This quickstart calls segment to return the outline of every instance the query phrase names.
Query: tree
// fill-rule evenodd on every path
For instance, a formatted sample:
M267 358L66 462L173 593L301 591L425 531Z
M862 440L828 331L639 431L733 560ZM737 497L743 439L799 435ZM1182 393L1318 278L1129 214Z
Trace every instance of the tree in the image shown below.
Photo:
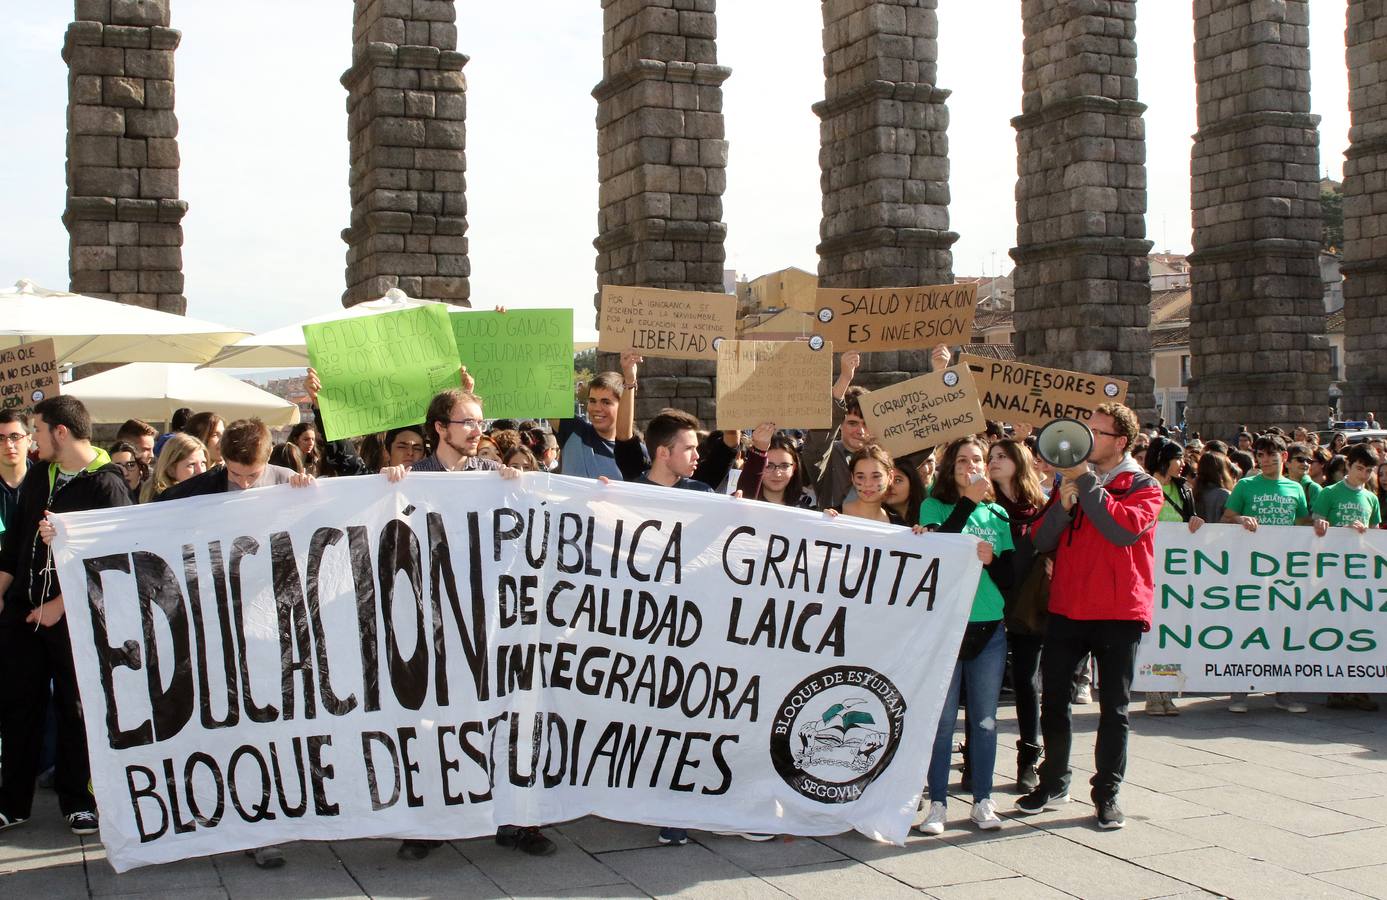
M1330 189L1321 192L1320 199L1323 220L1322 237L1322 249L1336 253L1343 243L1343 196L1339 191Z

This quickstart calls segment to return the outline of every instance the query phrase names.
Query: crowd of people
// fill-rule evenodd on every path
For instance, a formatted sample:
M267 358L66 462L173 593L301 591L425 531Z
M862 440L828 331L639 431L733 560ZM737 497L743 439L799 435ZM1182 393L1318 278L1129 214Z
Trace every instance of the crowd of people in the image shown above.
M1335 436L1324 448L1307 428L1238 433L1229 441L1175 440L1163 426L1141 427L1131 409L1111 402L1098 407L1089 421L1095 444L1087 462L1057 471L1040 458L1029 426L1000 426L898 459L872 440L861 409L857 353L844 353L832 388L833 430L806 434L767 422L748 432L704 432L696 416L668 408L635 430L641 356L626 352L617 371L599 374L586 386L586 416L559 421L487 421L472 379L434 396L419 423L351 440L328 441L315 403L322 384L311 369L304 384L315 405L314 421L297 426L277 445L259 419L225 421L213 411L180 410L165 433L140 420L126 421L106 450L94 445L92 421L79 400L61 395L42 401L28 414L0 411L0 771L0 831L23 823L30 815L37 777L49 767L61 810L76 835L97 831L85 737L61 595L47 543L54 533L47 514L175 500L277 485L307 488L321 478L381 474L396 482L412 472L494 471L509 479L530 471L733 495L728 502L762 502L912 527L915 531L974 534L983 568L934 738L917 830L928 835L944 832L959 709L966 711L962 782L973 798L971 822L983 831L999 828L1002 820L992 796L998 707L1009 674L1018 727L1015 810L1034 814L1070 799L1071 704L1094 691L1100 707L1091 793L1099 827L1120 829L1125 821L1120 805L1136 650L1152 619L1154 526L1158 521L1239 524L1250 530L1281 526L1377 528L1387 479L1387 446ZM501 826L495 840L533 855L551 854L555 844L536 826ZM1144 710L1154 716L1179 714L1174 696L1149 693ZM438 842L409 840L398 848L402 859L423 859ZM283 852L271 846L251 852L262 867L283 865ZM1330 705L1376 709L1367 695L1335 695ZM679 846L689 839L683 828L659 831L659 843ZM1304 701L1282 694L1275 702L1289 712L1305 711ZM941 345L931 353L934 367L948 366L951 352ZM44 757L51 708L56 752ZM1248 698L1234 695L1229 710L1245 713Z

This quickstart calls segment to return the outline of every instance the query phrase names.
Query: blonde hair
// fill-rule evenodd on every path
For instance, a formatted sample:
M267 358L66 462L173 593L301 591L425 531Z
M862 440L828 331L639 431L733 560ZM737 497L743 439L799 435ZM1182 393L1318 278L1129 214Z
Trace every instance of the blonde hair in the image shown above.
M175 433L169 437L163 446L154 465L152 473L142 489L140 497L140 502L149 502L175 484L170 474L175 467L196 452L202 452L206 460L207 448L201 440L187 433Z

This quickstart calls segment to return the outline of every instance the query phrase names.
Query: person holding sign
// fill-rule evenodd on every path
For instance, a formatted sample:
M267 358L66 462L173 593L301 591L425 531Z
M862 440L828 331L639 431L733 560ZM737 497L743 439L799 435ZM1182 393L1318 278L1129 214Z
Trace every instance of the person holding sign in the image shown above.
M922 834L941 835L946 823L949 770L961 696L966 684L968 720L969 787L974 797L970 820L981 830L996 830L1002 823L991 795L997 744L996 716L1007 652L1005 630L1002 626L1004 602L1001 590L1012 587L1013 540L1006 512L991 501L993 488L986 474L988 446L981 438L970 436L952 440L943 454L934 488L921 507L918 530L971 534L980 538L977 555L984 565L937 728L926 779L930 803L926 818L917 828Z
M785 433L775 431L774 424L766 423L753 430L752 447L748 452L739 483L744 495L765 502L807 509L814 508L814 496L804 485L800 457L794 440Z
M1100 710L1091 793L1100 828L1117 830L1126 824L1117 798L1126 768L1130 692L1139 640L1151 625L1154 583L1154 528L1164 497L1160 486L1128 453L1138 434L1138 420L1132 411L1119 403L1100 404L1089 421L1094 443L1087 462L1061 470L1060 502L1051 505L1034 537L1036 553L1055 552L1042 660L1042 728L1044 759L1039 768L1040 786L1015 802L1018 812L1034 815L1069 800L1072 729L1070 702L1074 673L1090 652L1098 665Z
M1378 496L1367 486L1379 462L1378 454L1369 444L1359 443L1349 447L1345 455L1348 462L1348 468L1344 479L1322 490L1315 499L1312 510L1313 523L1317 535L1323 537L1330 527L1349 527L1362 534L1370 528L1379 528L1382 522L1381 511ZM1379 704L1365 693L1343 693L1329 695L1328 705L1332 708L1377 711Z
M1226 503L1222 521L1231 524L1240 524L1250 532L1257 532L1259 525L1284 526L1310 524L1310 516L1304 487L1284 475L1284 468L1288 455L1287 445L1279 435L1268 433L1256 439L1253 449L1259 473L1239 480ZM1290 693L1276 693L1276 707L1291 713L1306 713L1308 708ZM1230 698L1229 712L1240 714L1248 711L1247 692L1234 692Z
M29 468L21 485L16 509L7 522L0 551L0 718L0 830L22 824L30 817L51 686L58 736L54 783L61 810L72 833L87 836L98 831L97 813L90 787L90 765L61 587L47 545L40 539L39 528L48 513L124 507L132 504L122 469L111 464L107 452L91 445L92 423L86 407L75 397L59 395L40 401L33 409L39 464Z

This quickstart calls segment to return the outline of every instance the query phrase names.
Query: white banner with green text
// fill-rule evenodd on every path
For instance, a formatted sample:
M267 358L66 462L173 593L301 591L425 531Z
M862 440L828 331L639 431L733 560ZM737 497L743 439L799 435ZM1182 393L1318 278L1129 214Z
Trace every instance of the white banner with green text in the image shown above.
M1163 523L1156 527L1154 621L1139 649L1135 690L1227 693L1262 691L1387 692L1387 532L1372 529L1361 535L1351 528L1332 528L1321 538L1308 526L1265 526L1251 533L1239 525L1206 525L1192 535L1185 524Z

